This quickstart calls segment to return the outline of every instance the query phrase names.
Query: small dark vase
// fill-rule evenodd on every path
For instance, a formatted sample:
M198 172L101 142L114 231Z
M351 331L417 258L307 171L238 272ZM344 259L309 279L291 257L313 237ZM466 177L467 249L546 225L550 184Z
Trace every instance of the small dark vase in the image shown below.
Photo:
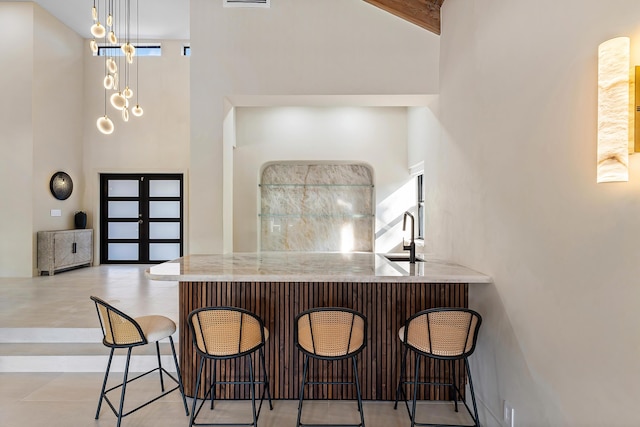
M74 221L76 230L77 229L84 229L86 228L87 220L87 215L84 211L80 211L75 214Z

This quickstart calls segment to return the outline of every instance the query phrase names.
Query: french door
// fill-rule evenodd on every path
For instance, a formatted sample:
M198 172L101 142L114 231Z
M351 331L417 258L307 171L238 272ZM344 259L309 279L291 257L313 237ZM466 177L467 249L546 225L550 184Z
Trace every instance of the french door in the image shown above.
M183 250L183 174L100 174L100 260L102 264L117 263L136 263L141 264L162 262L182 257Z

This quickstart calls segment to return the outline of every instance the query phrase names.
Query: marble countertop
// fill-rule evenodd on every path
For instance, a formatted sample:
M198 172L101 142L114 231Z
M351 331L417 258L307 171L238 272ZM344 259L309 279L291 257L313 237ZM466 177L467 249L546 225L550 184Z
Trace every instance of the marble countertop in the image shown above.
M383 254L367 253L278 252L261 252L259 253L238 253L214 255L190 255L151 267L146 272L146 276L152 280L196 282L224 282L228 281L265 282L389 282L444 283L489 283L493 280L488 276L457 264L436 260L427 260L411 265L408 261L390 262Z

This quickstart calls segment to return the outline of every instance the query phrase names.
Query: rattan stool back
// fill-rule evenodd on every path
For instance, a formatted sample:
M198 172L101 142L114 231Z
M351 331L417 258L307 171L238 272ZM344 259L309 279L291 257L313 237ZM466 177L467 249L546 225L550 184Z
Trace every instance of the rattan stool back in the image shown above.
M195 347L198 353L205 357L236 357L253 352L265 344L268 337L268 332L264 327L261 319L254 314L241 309L230 307L212 307L194 311L189 316L189 321L193 329L193 338Z
M421 352L428 356L442 359L451 358L457 359L467 357L472 354L475 348L478 332L481 321L480 315L472 310L454 309L432 309L420 312L409 318L406 324L399 332L401 341L415 351Z

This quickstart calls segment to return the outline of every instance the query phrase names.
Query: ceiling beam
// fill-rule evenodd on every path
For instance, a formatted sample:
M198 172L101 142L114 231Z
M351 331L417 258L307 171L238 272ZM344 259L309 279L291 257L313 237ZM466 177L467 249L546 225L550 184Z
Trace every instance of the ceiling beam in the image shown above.
M399 17L439 35L441 31L440 18L440 8L445 0L364 0L364 1L380 8Z

